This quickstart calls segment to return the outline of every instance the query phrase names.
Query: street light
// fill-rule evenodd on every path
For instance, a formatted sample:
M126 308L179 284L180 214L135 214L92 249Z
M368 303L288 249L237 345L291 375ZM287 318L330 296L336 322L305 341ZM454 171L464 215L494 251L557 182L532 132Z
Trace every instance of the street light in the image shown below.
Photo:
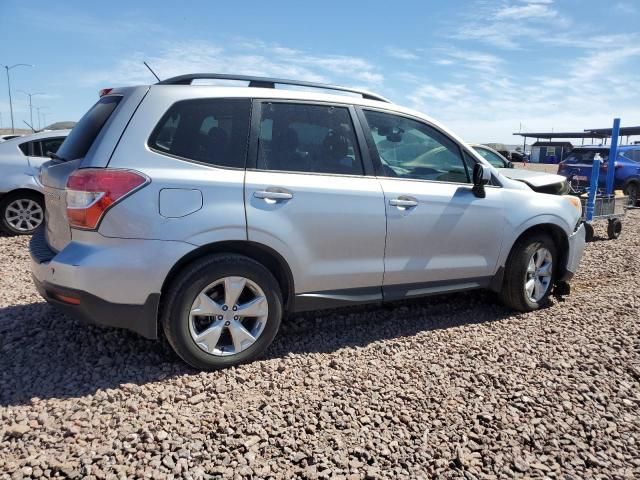
M3 65L6 71L8 89L9 97L10 108L11 126L11 130L14 134L14 123L12 105L11 89L9 71L14 68L21 66L30 67L34 66L30 64L25 64L19 63L21 64L16 64L11 66Z
M42 129L41 128L41 115L40 111L46 109L50 108L46 106L39 106L37 107L36 107L38 119L38 130ZM44 113L43 115L45 115Z
M40 92L34 93L30 93L23 90L19 90L19 92L23 93L29 96L30 119L30 125L32 129L33 130L34 130L33 125L33 120L32 109L33 111L32 104L32 97L38 95L44 95L44 93Z

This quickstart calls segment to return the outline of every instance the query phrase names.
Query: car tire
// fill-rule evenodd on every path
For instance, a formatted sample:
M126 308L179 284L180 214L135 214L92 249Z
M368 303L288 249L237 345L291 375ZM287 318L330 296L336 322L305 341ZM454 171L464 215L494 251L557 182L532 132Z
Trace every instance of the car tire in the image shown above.
M589 243L594 241L595 235L595 230L592 224L590 223L584 223L585 235L585 242Z
M504 280L500 296L503 303L513 309L524 312L532 311L547 306L554 282L558 259L556 246L550 237L544 234L533 234L517 241L512 249L505 266ZM528 290L533 279L533 292ZM531 271L532 261L535 269ZM541 288L536 280L540 282ZM540 257L540 264L537 263Z
M636 181L630 181L624 189L624 194L628 196L628 204L634 207L639 205L640 199L640 183Z
M41 225L44 220L44 213L45 207L43 198L38 192L20 191L6 194L0 201L0 230L6 233L14 235L30 235Z
M245 256L228 254L218 254L201 258L188 265L173 281L167 291L161 314L162 328L169 343L177 354L192 367L202 370L214 370L237 365L251 361L261 356L272 342L278 331L283 313L281 289L273 274L261 264ZM243 311L261 316L234 316ZM231 298L239 291L235 301L229 301L235 305L226 305L226 300ZM260 311L248 310L247 305L259 306Z
M622 222L617 218L608 220L608 226L607 231L609 239L616 239L620 236L622 229Z

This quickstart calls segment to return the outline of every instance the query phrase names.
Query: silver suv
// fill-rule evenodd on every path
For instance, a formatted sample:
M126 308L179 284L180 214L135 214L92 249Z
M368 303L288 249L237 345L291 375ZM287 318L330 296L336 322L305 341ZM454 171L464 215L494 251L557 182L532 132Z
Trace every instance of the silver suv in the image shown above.
M34 282L44 298L72 315L94 323L126 328L156 339L161 329L179 356L196 368L211 369L238 364L259 357L273 340L286 313L365 303L383 302L475 288L492 288L509 307L525 312L544 306L554 286L563 290L576 269L585 247L580 202L571 197L535 193L523 183L505 178L459 138L427 116L393 104L375 94L331 86L264 78L195 73L173 78L154 85L105 90L62 145L55 160L44 165L41 174L46 196L46 225L30 241ZM191 85L197 79L248 81L248 86ZM325 90L315 94L308 87Z

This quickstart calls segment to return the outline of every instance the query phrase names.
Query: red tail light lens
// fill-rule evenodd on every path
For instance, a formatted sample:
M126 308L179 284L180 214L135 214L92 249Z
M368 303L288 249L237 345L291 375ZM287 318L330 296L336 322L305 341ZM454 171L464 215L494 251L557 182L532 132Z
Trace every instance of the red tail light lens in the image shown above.
M67 181L66 190L67 217L70 225L75 228L90 230L96 229L100 221L108 209L129 194L145 185L149 180L139 172L128 170L94 168L78 169L70 175Z

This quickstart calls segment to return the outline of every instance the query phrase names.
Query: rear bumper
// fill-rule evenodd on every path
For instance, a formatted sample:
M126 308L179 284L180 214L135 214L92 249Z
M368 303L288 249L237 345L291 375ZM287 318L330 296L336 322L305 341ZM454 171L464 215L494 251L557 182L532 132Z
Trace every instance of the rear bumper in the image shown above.
M157 316L161 289L171 267L184 255L195 247L182 242L106 238L93 231L90 242L72 241L60 252L51 251L46 241L43 229L39 229L32 237L30 244L31 270L36 287L45 300L72 316L84 322L129 329L149 338L157 338ZM67 297L66 302L60 297Z
M85 323L126 329L131 330L147 338L157 339L157 317L160 294L150 294L143 305L129 304L121 304L109 302L85 291L66 288L39 281L34 274L33 279L37 290L44 299L64 313ZM59 295L76 299L80 302L76 305L64 302L55 297Z
M578 267L583 255L585 246L585 231L584 224L581 224L572 235L568 239L568 248L566 260L566 268L564 274L560 280L567 281L571 279L577 271Z

